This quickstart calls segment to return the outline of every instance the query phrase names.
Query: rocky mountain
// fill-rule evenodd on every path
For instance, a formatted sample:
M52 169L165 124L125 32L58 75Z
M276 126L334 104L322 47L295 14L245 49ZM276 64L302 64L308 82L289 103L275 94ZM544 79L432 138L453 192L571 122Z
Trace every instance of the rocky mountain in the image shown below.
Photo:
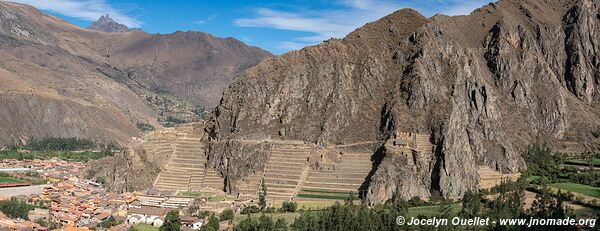
M116 32L126 32L130 30L128 27L115 21L107 14L102 16L98 19L98 20L92 23L88 28L89 29L98 31L111 33Z
M360 28L343 39L336 39L266 60L246 71L225 90L222 101L216 109L210 133L214 142L209 158L227 178L230 173L251 172L261 167L238 161L252 154L225 147L236 139L257 140L271 139L302 140L324 147L374 141L381 146L373 151L374 170L370 176L367 198L372 202L386 201L396 189L405 199L414 196L428 197L437 192L448 197L459 197L467 190L475 187L479 179L478 166L488 166L497 171L512 173L526 169L522 154L529 144L540 141L559 149L573 144L582 150L598 147L599 140L592 135L600 123L600 13L600 2L591 0L502 0L476 10L469 15L452 17L440 15L427 19L414 10L401 10ZM432 156L406 156L395 153L387 144L400 132L426 134L434 148Z
M236 74L270 56L268 52L244 44L232 38L220 39L201 32L180 32L166 35L156 34L152 35L139 31L119 33L106 33L80 28L52 16L45 14L30 6L0 1L0 91L0 145L16 142L23 142L32 137L58 136L63 137L83 137L101 141L124 143L140 133L135 123L146 123L159 127L157 120L159 116L155 104L160 95L173 95L184 100L200 103L209 108L217 103L222 89L233 79Z

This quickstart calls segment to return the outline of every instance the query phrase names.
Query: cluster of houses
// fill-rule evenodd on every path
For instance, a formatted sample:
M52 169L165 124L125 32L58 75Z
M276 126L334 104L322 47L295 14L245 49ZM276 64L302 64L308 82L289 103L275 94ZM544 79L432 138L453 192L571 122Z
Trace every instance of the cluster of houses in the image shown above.
M42 190L37 193L18 197L31 204L39 206L35 218L30 214L30 220L12 219L0 213L0 231L8 227L12 230L47 230L48 228L34 222L43 220L46 225L52 224L53 227L59 227L63 230L72 230L72 231L97 229L105 222L110 222L117 225L110 228L112 230L125 230L137 224L146 224L159 227L163 224L166 214L172 210L185 211L194 202L193 198L154 195L150 196L140 193L112 193L103 188L101 184L81 178L86 166L82 163L53 159L49 160L5 160L0 162L0 168L20 168L39 173L39 178L47 180L50 184L44 186ZM180 215L182 223L182 230L199 230L206 221L200 218ZM220 211L233 205L225 202L208 202L203 199L200 208L209 210Z
M71 162L55 158L47 160L43 160L35 159L31 160L25 159L24 160L8 159L0 161L0 171L8 173L21 173L34 172L39 174L39 178L47 180L51 182L58 182L71 179L72 180L79 176L85 168L85 164L80 162Z

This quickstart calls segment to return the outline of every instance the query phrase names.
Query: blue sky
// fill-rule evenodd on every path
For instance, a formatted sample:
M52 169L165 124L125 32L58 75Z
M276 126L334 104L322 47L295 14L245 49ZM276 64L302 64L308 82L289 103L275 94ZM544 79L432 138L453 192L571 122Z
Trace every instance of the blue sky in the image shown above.
M87 27L92 21L107 13L117 21L130 27L138 27L149 33L171 33L177 31L200 31L207 32L219 37L233 37L253 46L258 46L277 55L309 45L313 45L332 37L340 38L368 22L374 21L401 8L413 8L428 17L438 13L453 15L467 14L473 10L494 0L315 0L311 1L301 0L275 1L271 0L257 1L233 1L225 0L217 1L199 0L193 1L173 0L169 1L147 0L11 0L32 5L48 13L55 15L81 27Z

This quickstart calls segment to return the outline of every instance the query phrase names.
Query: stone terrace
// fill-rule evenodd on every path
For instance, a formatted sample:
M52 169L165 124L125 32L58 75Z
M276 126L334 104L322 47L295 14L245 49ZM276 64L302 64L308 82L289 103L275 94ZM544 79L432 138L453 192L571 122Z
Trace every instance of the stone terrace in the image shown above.
M206 168L207 158L205 152L205 147L202 141L202 135L189 131L185 128L178 131L173 155L167 164L164 171L159 174L154 184L154 188L163 191L200 191L223 190L223 179L211 168Z
M297 192L305 177L308 170L308 159L311 153L311 147L301 142L286 141L288 142L274 143L273 145L265 171L263 180L267 189L267 199L271 201L286 201L291 199Z
M295 200L305 201L316 200L325 200L329 199L340 200L347 198L351 192L357 197L360 189L365 189L368 183L367 177L372 169L371 157L372 153L355 152L343 153L340 162L335 164L334 170L310 170L301 190Z
M513 181L518 179L520 175L519 173L511 174L504 174L498 171L496 171L489 167L484 165L480 165L482 166L479 166L478 173L480 177L480 182L479 180L478 188L483 189L488 189L500 184L504 179L513 180Z

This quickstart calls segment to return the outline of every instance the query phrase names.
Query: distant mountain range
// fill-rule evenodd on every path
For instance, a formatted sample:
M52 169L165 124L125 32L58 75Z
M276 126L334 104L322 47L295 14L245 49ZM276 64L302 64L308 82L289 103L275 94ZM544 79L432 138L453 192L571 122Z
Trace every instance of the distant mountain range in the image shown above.
M0 145L15 142L23 142L32 137L44 137L51 136L88 138L108 142L124 143L139 133L136 123L147 123L159 127L157 120L164 111L155 110L174 100L160 100L163 95L171 95L184 101L196 102L210 109L218 103L223 90L239 73L272 55L268 52L245 44L232 38L217 38L203 32L178 32L171 34L148 34L138 30L131 30L115 22L107 14L89 27L94 30L80 28L55 17L46 14L28 5L0 1L0 135Z

